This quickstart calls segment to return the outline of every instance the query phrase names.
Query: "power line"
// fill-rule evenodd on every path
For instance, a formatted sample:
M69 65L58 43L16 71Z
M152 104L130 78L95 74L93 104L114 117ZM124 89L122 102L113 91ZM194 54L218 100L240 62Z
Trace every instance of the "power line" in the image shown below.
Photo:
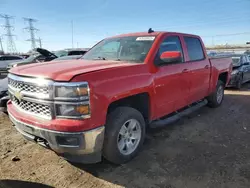
M36 22L37 22L37 20L30 18L23 18L25 22L26 21L27 21L29 26L23 29L27 30L28 30L28 31L30 34L30 39L26 40L29 41L31 41L31 49L32 49L36 48L36 44L37 40L39 42L40 40L35 38L35 32L39 30L38 29L34 27L33 23Z
M236 33L226 34L222 34L210 36L201 36L204 37L213 37L211 38L216 37L220 37L233 36L242 35L246 35L250 34L250 32L244 32L240 33Z
M12 32L14 29L14 27L10 24L10 20L14 18L13 17L8 15L5 15L1 14L0 17L3 17L1 18L5 19L5 25L3 25L4 29L6 30L6 34L4 36L8 37L7 38L7 51L10 53L16 53L17 51L16 52L16 48L13 38L13 36L16 36L12 34Z

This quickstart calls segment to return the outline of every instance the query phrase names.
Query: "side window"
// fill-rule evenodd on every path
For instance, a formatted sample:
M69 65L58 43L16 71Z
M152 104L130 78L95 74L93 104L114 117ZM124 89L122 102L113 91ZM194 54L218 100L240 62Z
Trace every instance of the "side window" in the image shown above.
M201 60L205 58L202 46L200 40L198 38L190 37L184 37L185 42L187 47L188 54L190 59L190 61L196 61Z
M3 56L2 55L1 60L5 60L3 61L8 60L7 58L7 56Z
M18 60L22 58L15 56L9 56L7 57L8 59L6 60Z
M182 58L181 62L178 63L180 63L184 62L183 53L183 52L180 40L178 36L170 36L166 38L165 38L163 42L161 44L158 51L155 61L163 61L160 58L160 57L163 52L172 51L177 51L181 52L182 56Z
M13 60L12 56L6 56L6 58L4 59L9 60Z

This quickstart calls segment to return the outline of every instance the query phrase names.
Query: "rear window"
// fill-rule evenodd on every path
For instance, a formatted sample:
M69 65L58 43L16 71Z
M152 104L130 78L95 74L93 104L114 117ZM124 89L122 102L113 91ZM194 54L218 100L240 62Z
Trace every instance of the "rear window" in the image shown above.
M188 53L190 60L191 61L196 61L204 59L204 54L202 46L200 40L198 38L190 37L184 37L185 42L187 47Z

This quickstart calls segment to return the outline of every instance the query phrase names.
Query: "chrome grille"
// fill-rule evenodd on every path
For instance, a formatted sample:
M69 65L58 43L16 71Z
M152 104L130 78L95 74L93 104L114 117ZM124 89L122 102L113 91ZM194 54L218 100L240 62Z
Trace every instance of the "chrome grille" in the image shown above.
M14 79L9 78L8 84L12 87L16 89L21 89L19 90L25 91L31 93L43 94L47 95L49 94L49 90L48 86L38 86L30 84L31 83L26 83L22 81L12 80Z
M51 118L51 109L49 105L40 104L28 101L22 100L19 101L14 95L10 95L12 103L18 107L20 109L32 114L44 117L45 118Z

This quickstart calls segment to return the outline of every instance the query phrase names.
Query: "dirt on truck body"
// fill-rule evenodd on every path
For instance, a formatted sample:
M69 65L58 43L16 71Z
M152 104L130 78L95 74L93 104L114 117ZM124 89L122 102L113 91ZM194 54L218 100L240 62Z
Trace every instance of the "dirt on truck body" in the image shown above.
M65 188L72 187L98 188L125 187L139 188L152 187L160 188L164 187L171 188L194 188L199 187L218 188L222 187L227 188L250 188L250 152L249 147L250 139L249 135L250 131L250 118L249 114L250 108L250 84L246 84L241 91L229 90L225 91L225 95L224 102L220 108L212 109L205 107L185 118L173 124L163 128L153 130L148 133L144 144L142 150L136 158L124 165L113 165L105 161L97 164L87 165L71 164L59 157L53 152L26 140L21 136L11 124L6 114L0 114L0 187L8 188L33 187L39 185L44 188L55 187ZM19 158L19 161L11 161L15 157Z

